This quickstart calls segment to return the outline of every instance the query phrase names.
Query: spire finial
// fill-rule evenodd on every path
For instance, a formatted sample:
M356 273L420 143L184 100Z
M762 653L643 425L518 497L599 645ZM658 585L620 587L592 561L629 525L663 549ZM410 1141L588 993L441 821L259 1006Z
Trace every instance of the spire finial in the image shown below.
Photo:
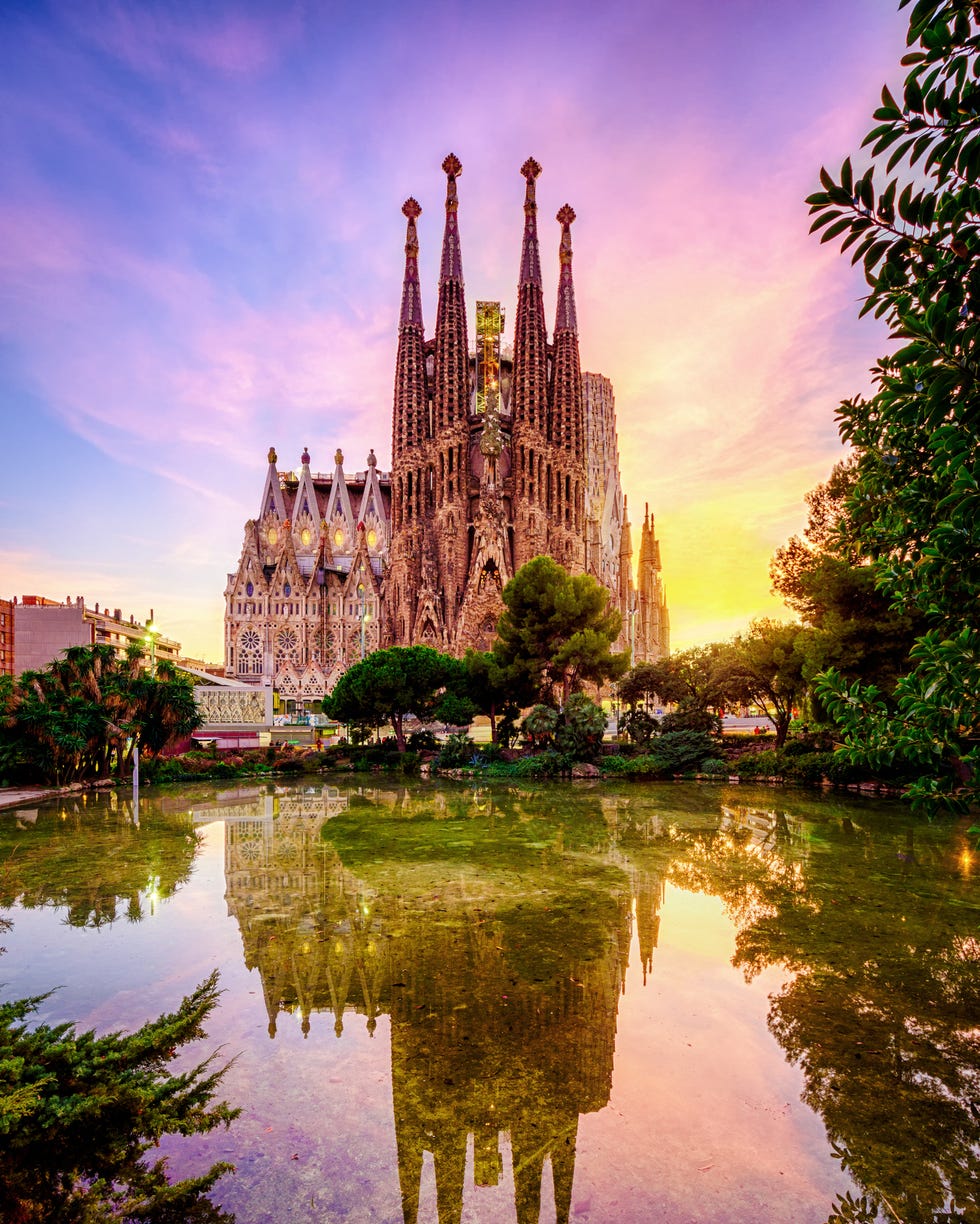
M335 464L338 466L342 466L344 461L344 456L342 450L338 447L335 453Z
M522 166L520 171L526 182L525 212L536 208L535 189L535 181L542 171L542 167L533 157L529 157Z
M576 214L570 205L566 203L558 211L556 218L562 227L562 236L559 255L561 264L571 263L572 253L570 227L576 218Z
M442 167L447 176L447 191L446 206L447 212L456 210L458 206L456 186L456 179L462 171L462 164L455 154L451 153L443 160Z
M301 466L309 466L311 459L308 448L309 447L305 446L303 452L301 456Z
M402 207L403 214L410 220L416 220L421 215L423 210L417 200L413 197L409 197L404 203Z
M275 464L277 461L277 455L276 451L274 447L270 447L268 454L268 462L271 464Z

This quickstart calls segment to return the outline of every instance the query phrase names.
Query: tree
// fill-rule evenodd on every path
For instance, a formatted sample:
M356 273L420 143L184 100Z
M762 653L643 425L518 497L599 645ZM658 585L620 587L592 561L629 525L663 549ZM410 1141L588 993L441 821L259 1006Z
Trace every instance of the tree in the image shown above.
M810 516L802 538L795 536L774 555L770 569L773 588L813 632L807 637L805 673L808 679L832 666L851 681L874 683L890 694L900 675L907 671L909 654L923 619L914 612L893 609L887 596L876 585L876 570L857 542L848 503L858 476L857 456L853 454L833 467L830 477L805 496Z
M728 649L723 668L725 690L732 699L758 704L765 708L776 729L776 747L781 748L785 742L794 708L802 699L806 689L804 676L806 632L800 625L763 618L752 622L749 633L736 635Z
M168 1184L165 1158L146 1165L143 1158L165 1133L200 1134L230 1123L241 1111L213 1098L228 1066L214 1067L215 1054L185 1072L174 1074L165 1069L179 1047L204 1036L204 1023L218 1000L216 972L183 1001L177 1011L150 1022L129 1036L114 1032L98 1038L92 1030L79 1034L71 1024L29 1026L25 1022L46 996L0 1003L0 1215L11 1224L28 1224L55 1219L71 1224L103 1219L174 1224L185 1221L229 1221L233 1218L210 1203L205 1194L231 1166L221 1161L202 1176Z
M523 667L508 667L492 652L480 652L469 648L463 659L466 695L474 704L476 712L488 716L492 743L498 743L498 717L515 719L521 708L531 703L536 695L536 688Z
M618 686L621 698L632 706L654 692L665 702L676 704L684 711L702 713L726 700L725 678L721 665L724 648L722 644L715 643L678 652L652 663L638 664Z
M500 666L534 683L540 694L564 706L570 695L588 681L598 684L621 676L628 668L629 652L615 653L610 649L621 631L621 615L614 609L608 609L609 592L589 574L572 576L551 557L540 556L527 563L503 588L504 611L499 619L493 653Z
M193 697L193 684L166 662L160 664L154 677L145 670L141 648L135 643L121 659L109 644L70 647L46 669L26 673L0 693L0 737L21 770L57 784L106 777L114 773L121 778L132 766L133 753L137 746L158 752L174 740L188 734L202 722Z
M448 691L458 692L464 682L461 662L428 646L391 647L373 652L345 672L338 681L326 704L331 717L337 721L371 727L390 722L394 730L399 752L405 752L406 744L403 723L405 715L413 714L424 722L436 718L440 698Z
M863 147L870 147L868 169L856 174L848 157L836 177L821 169L822 189L808 198L822 242L839 238L862 265L870 289L861 311L886 319L897 348L874 366L875 395L844 402L838 413L842 438L857 449L857 479L849 501L861 547L874 562L879 587L899 611L917 611L928 623L911 652L909 670L896 684L892 707L876 687L852 683L832 669L817 689L842 729L845 756L880 769L899 757L917 767L919 776L910 792L913 802L962 808L980 798L980 633L976 613L980 584L980 449L976 444L980 405L977 346L980 335L980 18L971 0L917 0L910 12L906 80L900 102L886 86ZM896 176L876 187L876 168L888 175L904 163L904 186Z

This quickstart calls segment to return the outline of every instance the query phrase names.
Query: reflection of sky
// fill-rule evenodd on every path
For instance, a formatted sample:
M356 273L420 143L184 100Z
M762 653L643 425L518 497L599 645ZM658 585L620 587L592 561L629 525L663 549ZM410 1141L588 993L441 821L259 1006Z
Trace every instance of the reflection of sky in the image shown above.
M386 466L406 195L419 197L425 319L432 330L445 153L454 148L463 161L460 220L469 299L500 297L512 320L522 223L520 165L530 152L544 164L539 194L547 301L556 293L558 226L550 219L566 197L575 207L576 274L583 366L606 373L616 386L624 481L636 522L646 501L657 512L677 645L725 634L769 607L767 557L802 522L802 493L825 475L838 452L832 412L841 398L862 390L882 333L853 319L861 284L841 260L809 239L803 202L820 166L856 148L886 74L894 83L904 27L890 0L760 3L644 2L394 6L242 3L201 6L53 2L6 5L0 52L0 403L8 461L0 504L0 594L79 594L156 619L192 652L219 656L222 576L237 561L243 520L255 512L269 443L290 467L308 443L315 468L328 469L338 444L354 470L373 445Z

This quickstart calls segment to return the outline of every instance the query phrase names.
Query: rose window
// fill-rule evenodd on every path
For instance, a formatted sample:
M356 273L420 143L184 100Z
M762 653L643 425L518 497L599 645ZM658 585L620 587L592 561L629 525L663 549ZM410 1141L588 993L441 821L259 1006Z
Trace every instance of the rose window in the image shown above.
M278 667L284 667L291 663L295 665L299 665L299 644L297 636L294 630L288 628L280 631L275 638L275 659Z

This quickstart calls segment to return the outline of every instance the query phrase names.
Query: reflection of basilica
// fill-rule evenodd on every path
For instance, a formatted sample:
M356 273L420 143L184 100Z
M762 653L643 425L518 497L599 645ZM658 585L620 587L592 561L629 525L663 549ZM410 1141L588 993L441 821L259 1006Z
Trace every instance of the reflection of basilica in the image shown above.
M536 841L510 874L445 863L433 891L431 877L411 874L420 861L371 860L353 872L322 833L325 825L353 804L371 805L371 819L395 817L406 802L405 792L389 790L343 796L332 786L309 792L243 795L206 814L225 818L226 901L241 930L246 964L260 973L273 1038L280 1011L299 1012L305 1035L315 1013L332 1012L338 1038L350 1014L363 1015L372 1034L379 1014L390 1016L393 1098L399 1170L405 1221L417 1219L424 1152L432 1153L440 1222L460 1220L471 1136L472 1176L476 1186L495 1186L504 1176L509 1146L518 1222L539 1220L543 1168L550 1160L558 1221L569 1216L579 1114L601 1110L610 1099L618 1000L624 988L633 923L637 922L644 981L652 963L662 890L658 874L633 869L618 855L613 837L584 856L544 852ZM505 830L530 820L513 797L496 815ZM597 888L591 884L591 872L608 873ZM479 803L483 828L488 820L485 795Z

